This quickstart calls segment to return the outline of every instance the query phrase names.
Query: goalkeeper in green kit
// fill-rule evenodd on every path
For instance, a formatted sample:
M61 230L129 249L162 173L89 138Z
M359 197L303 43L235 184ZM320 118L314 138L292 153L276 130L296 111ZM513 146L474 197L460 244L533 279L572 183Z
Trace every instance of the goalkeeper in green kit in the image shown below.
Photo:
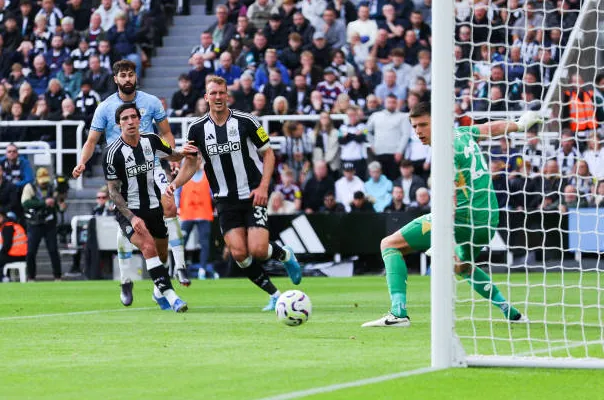
M489 244L499 223L499 210L488 167L483 158L477 140L481 137L502 135L508 132L525 131L542 120L536 112L525 112L518 121L497 121L475 126L455 128L454 133L455 196L456 202L454 235L456 244L455 249L455 271L459 276L468 281L481 296L489 300L502 311L507 319L512 322L528 322L527 318L507 302L496 286L492 284L488 274L472 265L482 248ZM391 299L391 308L389 313L380 319L363 324L362 327L410 327L410 319L407 312L407 269L403 255L417 251L424 251L431 248L431 215L427 214L412 221L396 232L381 241L381 253L385 266L388 287ZM431 146L431 116L430 103L420 103L411 110L409 117L415 132L423 144Z

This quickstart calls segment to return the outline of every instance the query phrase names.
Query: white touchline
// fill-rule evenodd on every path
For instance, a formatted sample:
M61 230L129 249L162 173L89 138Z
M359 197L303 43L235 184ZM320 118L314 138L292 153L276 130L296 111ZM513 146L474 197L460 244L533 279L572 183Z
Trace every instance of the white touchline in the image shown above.
M331 385L293 392L265 398L260 400L285 400L296 399L313 395L327 393L343 389L368 385L386 381L418 375L433 372L439 370L439 369L428 367L385 375L338 384Z
M138 308L122 308L116 309L96 310L80 311L60 313L54 313L31 315L0 317L0 321L20 320L42 318L84 315L91 315L118 312L138 311L151 310L157 310L157 307L140 307ZM189 307L189 309L257 309L259 306L195 306L193 307ZM332 308L351 308L349 309L357 308L353 305L333 305L329 306L325 306L319 310L324 309L326 310ZM426 308L431 306L427 303L414 304L413 308ZM359 305L358 308L366 308L362 305Z

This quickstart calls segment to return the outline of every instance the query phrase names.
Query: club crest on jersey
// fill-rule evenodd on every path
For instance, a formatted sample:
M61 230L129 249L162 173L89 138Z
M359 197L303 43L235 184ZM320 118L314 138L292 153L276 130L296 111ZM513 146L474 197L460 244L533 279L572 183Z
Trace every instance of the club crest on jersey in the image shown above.
M227 133L228 137L236 137L238 134L237 129L234 127L230 127Z
M152 155L152 151L151 148L147 147L145 147L144 152L145 155L150 156Z
M236 141L237 142L229 142L221 144L213 144L207 145L207 151L210 156L215 155L219 155L226 154L237 151L241 150L241 146L240 142Z
M133 177L146 172L154 169L154 161L153 160L147 162L143 164L131 166L126 168L127 176L129 177Z
M146 113L146 109L144 108L139 108L139 111L141 115L141 117L145 115Z

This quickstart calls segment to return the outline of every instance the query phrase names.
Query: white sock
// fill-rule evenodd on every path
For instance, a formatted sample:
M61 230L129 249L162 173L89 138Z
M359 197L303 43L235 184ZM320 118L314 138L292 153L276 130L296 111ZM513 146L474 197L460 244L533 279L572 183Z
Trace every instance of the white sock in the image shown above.
M147 269L148 271L152 269L157 267L164 266L164 265L161 261L158 256L157 256L144 260L146 261Z
M282 293L278 290L273 294L269 296L273 298L278 298L281 294Z
M250 256L247 257L247 258L240 262L237 261L237 265L238 264L240 268L245 268L249 267L252 263L253 262L253 258Z
M173 289L167 289L169 290L165 290L163 294L168 301L171 306L173 306L175 301L179 298Z
M153 293L156 298L163 298L164 296L154 284L153 289Z
M132 263L132 255L133 247L130 241L124 236L122 230L118 229L117 239L118 259L118 264L120 272L120 277L121 283L132 282L137 276L138 278L137 268L133 268Z
M185 258L183 242L183 237L180 222L177 216L172 218L164 218L166 224L168 229L169 241L169 247L172 252L174 258L175 264L175 269L181 269L186 267L185 262Z

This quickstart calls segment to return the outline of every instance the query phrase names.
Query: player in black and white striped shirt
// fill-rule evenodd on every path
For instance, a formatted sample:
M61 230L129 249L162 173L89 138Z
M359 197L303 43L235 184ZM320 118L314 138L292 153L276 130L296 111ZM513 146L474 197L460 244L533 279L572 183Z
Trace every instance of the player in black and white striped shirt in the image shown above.
M168 271L164 264L167 260L168 250L168 232L164 221L160 190L156 183L154 175L155 156L172 161L181 161L185 154L196 159L197 149L190 145L184 146L183 153L173 150L168 143L155 134L139 132L141 114L135 103L125 103L116 109L115 118L121 129L121 136L105 149L103 157L103 166L110 196L117 208L116 217L121 229L130 242L139 248L146 260L147 268L155 286L154 297L162 309L172 308L175 312L185 312L188 306L174 292Z
M188 132L188 141L199 149L205 162L205 171L215 198L220 226L226 243L233 258L251 280L271 296L269 303L263 310L273 310L280 293L263 270L261 262L271 258L282 262L294 284L299 284L301 277L301 270L291 249L269 241L267 209L268 190L275 163L275 156L270 146L268 135L253 115L227 108L227 85L225 79L218 77L211 77L208 81L204 98L209 103L210 112L192 124ZM188 159L166 191L166 195L170 195L190 179L196 171L196 164Z

